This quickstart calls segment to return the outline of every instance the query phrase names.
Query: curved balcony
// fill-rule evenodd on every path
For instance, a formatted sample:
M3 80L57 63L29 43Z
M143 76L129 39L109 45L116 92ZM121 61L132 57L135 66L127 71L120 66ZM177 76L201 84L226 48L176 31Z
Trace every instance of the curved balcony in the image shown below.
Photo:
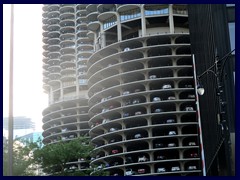
M54 18L59 18L60 13L57 11L51 11L53 12L49 12L47 15L49 19Z
M48 5L48 11L58 11L60 6L57 4L50 4L52 5Z
M136 4L129 4L131 5L127 4L123 4L125 5L122 5L117 8L117 12L121 13L124 12L136 9L137 8L138 8L140 9L140 5Z
M60 19L58 17L56 18L47 19L47 23L50 25L55 25L53 24L58 25L60 21Z
M88 4L86 8L87 13L97 12L97 4Z
M60 43L60 39L58 38L52 38L48 40L48 44L51 45L58 45Z

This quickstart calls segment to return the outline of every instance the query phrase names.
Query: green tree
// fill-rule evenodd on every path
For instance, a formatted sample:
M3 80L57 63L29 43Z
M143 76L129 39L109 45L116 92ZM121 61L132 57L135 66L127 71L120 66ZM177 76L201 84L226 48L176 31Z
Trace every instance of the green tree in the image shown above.
M92 153L94 148L89 142L89 138L85 137L79 137L79 138L69 141L61 141L57 143L49 144L41 148L35 149L34 154L33 152L34 156L35 163L40 165L44 172L49 175L62 176L87 176L93 173L93 168L87 168L83 170L79 170L78 168L71 168L74 167L69 165L69 162L74 161L83 158L89 165L90 161L90 157ZM101 171L97 173L99 174L97 175L105 175L106 173L102 171Z
M35 167L31 166L33 162L33 155L32 153L33 149L37 147L37 145L33 143L30 143L26 141L22 141L21 139L16 139L18 140L14 140L13 145L13 165L12 163L13 169L13 176L26 176L35 175L34 168ZM4 143L3 146L3 174L4 176L8 175L8 143Z

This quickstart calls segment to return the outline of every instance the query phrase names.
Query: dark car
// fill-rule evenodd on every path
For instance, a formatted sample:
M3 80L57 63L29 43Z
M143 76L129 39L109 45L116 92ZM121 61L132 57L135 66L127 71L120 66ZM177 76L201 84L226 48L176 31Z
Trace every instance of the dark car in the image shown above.
M155 148L163 148L164 146L164 144L162 143L156 143L154 144Z
M138 173L140 174L144 174L146 171L146 169L142 168L140 169L138 169Z
M154 113L158 113L163 112L163 109L159 108L158 108L154 110Z
M129 113L125 113L124 112L123 117L127 117L131 115Z
M165 160L166 158L166 156L160 155L159 154L156 158L156 160Z
M126 163L125 161L126 165L128 163L133 163L133 161L132 157L128 157L130 156L126 157Z
M167 124L174 123L177 121L174 119L167 119L166 122Z
M119 150L115 149L111 151L112 154L116 154L119 153Z

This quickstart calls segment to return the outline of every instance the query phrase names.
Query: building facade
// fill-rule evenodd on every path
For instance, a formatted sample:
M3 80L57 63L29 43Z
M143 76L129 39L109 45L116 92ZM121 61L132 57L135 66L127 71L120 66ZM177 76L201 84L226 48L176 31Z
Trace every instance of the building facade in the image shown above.
M44 70L44 89L49 95L49 107L43 111L44 144L55 143L60 139L65 140L88 134L98 153L90 163L102 167L112 175L139 175L143 176L154 175L202 175L204 166L202 166L201 149L199 123L197 115L195 83L193 73L193 66L190 43L187 5L167 4L56 4L43 6L43 14ZM75 164L81 169L81 161L76 160Z
M218 84L216 74L210 72L202 77L200 81L205 90L205 94L199 97L200 102L203 136L203 144L205 148L206 165L207 175L235 175L235 93L235 13L235 4L195 4L193 5L189 5L189 22L191 45L191 51L195 56L197 68L197 74L199 75L205 71L214 64L217 56L219 56L219 59L225 57L219 65L221 70L220 75L223 80L220 91L222 95L219 94L217 90ZM223 103L218 100L221 98ZM214 68L212 70L216 72Z

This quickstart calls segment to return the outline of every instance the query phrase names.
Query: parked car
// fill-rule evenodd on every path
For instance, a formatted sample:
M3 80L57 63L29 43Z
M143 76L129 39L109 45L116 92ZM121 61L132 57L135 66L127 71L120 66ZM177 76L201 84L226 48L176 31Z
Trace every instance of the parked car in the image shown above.
M113 163L113 166L115 166L119 165L119 161L118 163L117 161Z
M125 91L121 94L123 95L127 95L130 94L130 91Z
M131 169L127 169L125 175L128 176L135 175L137 173Z
M190 146L196 146L196 142L192 141L187 144Z
M195 94L189 94L188 93L187 98L191 99L195 99Z
M188 166L187 169L188 170L196 170L198 168L194 165L190 165L192 166Z
M123 117L127 117L131 115L129 113L125 113L124 112Z
M103 164L102 164L98 166L97 165L97 170L99 170L103 168Z
M115 149L111 151L112 154L116 154L119 153L119 150Z
M174 119L167 119L166 122L168 124L175 123L177 121Z
M171 168L172 173L173 172L176 171L180 171L180 167L179 166L175 166Z
M152 102L156 102L161 101L161 98L159 97L154 97L152 101Z
M176 97L174 96L170 96L166 99L169 100L176 100Z
M160 167L162 168L158 168L157 170L157 173L166 172L166 168Z
M104 124L108 122L110 122L110 120L108 119L103 119L102 124Z
M191 106L186 106L184 109L184 111L194 111L194 108Z
M115 128L111 128L110 127L109 132L113 132L119 129Z
M144 162L148 161L148 157L147 159L146 156L142 156L138 158L138 162Z
M129 49L131 48L128 47L124 48L124 52L131 50Z
M162 89L171 89L172 88L171 84L164 84L162 87Z
M192 88L194 87L190 84L187 84L183 87L188 88Z
M156 79L158 77L155 75L151 75L150 74L149 79Z
M128 100L124 102L125 107L127 105L131 105L132 104L131 100Z
M133 163L132 157L128 156L127 158L126 156L126 163L125 161L126 165L128 163Z
M111 143L117 142L116 141L116 139L112 139L108 142Z
M154 113L157 113L164 112L163 109L159 108L158 108L154 110Z
M142 138L142 136L139 132L138 134L135 134L134 137L135 139Z
M177 134L176 131L170 131L169 130L168 135L176 135Z
M160 155L159 154L156 158L156 160L165 160L166 158L166 156Z
M72 166L68 168L71 170L74 170L78 168L76 166Z
M135 115L141 115L143 113L141 111L137 111L136 113L135 111Z
M176 147L176 143L168 143L168 147Z
M146 169L142 168L140 169L138 169L138 173L141 174L142 174L146 172Z
M69 129L65 128L61 130L63 131L61 132L65 132Z
M155 148L163 148L164 146L164 144L162 143L156 143L154 144Z
M106 98L102 98L101 101L102 102L106 101L108 99Z
M112 106L109 106L109 110L110 110L116 107L114 105L110 105Z
M193 152L189 154L189 157L192 158L197 158L198 156L199 155L195 152Z
M73 135L69 135L69 138L75 138L77 136Z
M138 88L134 90L135 94L137 92L140 92L144 90Z
M136 104L140 103L140 99L134 99L132 102L132 104Z
M102 108L102 113L109 111L109 109L108 108L104 108L103 110Z

